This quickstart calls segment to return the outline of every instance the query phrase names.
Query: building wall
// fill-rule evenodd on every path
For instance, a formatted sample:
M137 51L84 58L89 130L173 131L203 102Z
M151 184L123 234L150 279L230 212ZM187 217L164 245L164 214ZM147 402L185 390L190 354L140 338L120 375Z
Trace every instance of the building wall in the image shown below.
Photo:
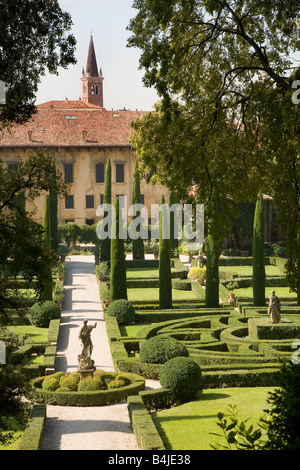
M73 183L70 183L70 190L69 194L73 197L73 208L66 208L66 202L64 198L60 199L58 205L58 212L59 224L63 224L68 221L74 221L77 225L82 225L86 223L98 222L100 218L96 216L96 210L101 202L101 195L104 195L104 183L96 183L96 163L104 163L104 175L108 158L110 158L112 173L112 203L114 206L117 195L127 196L127 209L132 203L133 174L136 157L130 147L100 148L102 147L74 147L74 148L69 147L52 149L53 155L57 165L63 175L65 175L65 164L73 164ZM160 203L161 195L165 195L164 196L167 203L169 199L169 193L168 189L157 184L153 186L141 180L141 193L144 197L144 204L147 208L149 219L151 215L151 205ZM0 158L8 164L17 162L19 155L23 160L28 154L29 148L0 148ZM28 208L32 213L34 219L38 221L42 222L44 209L45 195L41 195L41 197L36 199L33 204L28 203ZM116 164L124 164L124 182L116 182ZM94 208L86 208L86 196L94 196Z

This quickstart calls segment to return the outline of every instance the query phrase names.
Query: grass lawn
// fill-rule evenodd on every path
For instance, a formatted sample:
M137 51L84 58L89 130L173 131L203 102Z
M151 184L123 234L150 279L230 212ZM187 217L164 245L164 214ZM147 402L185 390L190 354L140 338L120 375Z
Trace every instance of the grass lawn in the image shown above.
M137 278L145 278L143 279L152 278L158 278L159 276L159 270L156 268L127 268L126 271L126 276L128 279Z
M132 302L143 300L144 301L159 301L159 288L146 288L148 289L140 288L134 288L132 289L127 289L128 300ZM172 300L181 300L185 301L198 299L197 298L192 291L188 291L172 289Z
M135 337L136 337L138 333L143 327L151 325L150 323L144 323L146 324L139 323L141 324L125 325L119 325L120 333L121 331L122 336Z
M215 443L226 444L225 440L216 436L211 435L210 433L222 433L217 423L217 415L220 411L229 416L228 409L229 405L237 405L238 413L238 420L244 420L250 418L247 424L253 424L256 430L259 419L264 415L264 410L269 408L267 401L269 391L274 390L274 388L264 387L256 387L252 388L236 388L204 390L195 401L192 401L177 407L157 412L152 415L154 421L166 446L167 450L212 450L210 445Z
M220 266L220 271L234 273L232 274L237 274L240 276L252 276L252 270L253 270L252 266ZM266 265L265 268L266 276L282 276L280 269L276 266L270 265Z
M6 328L13 332L13 333L17 335L23 336L27 335L28 336L35 342L46 342L48 339L48 328L39 328L34 326L28 325L21 325L19 326L10 326Z
M296 293L290 291L289 287L267 287L265 290L266 300L271 295L271 291L275 289L276 295L280 298L285 298L296 299ZM234 289L234 293L236 294L236 297L247 297L252 298L253 296L253 291L252 287L248 287L250 288L246 288Z

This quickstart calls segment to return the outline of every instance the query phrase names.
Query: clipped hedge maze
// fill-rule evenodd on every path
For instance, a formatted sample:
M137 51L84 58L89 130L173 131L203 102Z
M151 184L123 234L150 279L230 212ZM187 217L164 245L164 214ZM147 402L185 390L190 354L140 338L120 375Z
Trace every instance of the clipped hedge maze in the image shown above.
M293 353L292 345L294 341L300 338L300 318L292 308L289 314L283 314L281 322L277 325L272 325L267 312L267 308L257 310L251 309L250 315L242 315L234 310L228 310L224 309L215 310L211 309L196 309L192 312L195 316L173 319L146 326L142 326L136 337L122 337L115 320L111 318L107 324L108 332L113 331L111 338L111 350L117 367L122 371L134 372L148 378L159 379L160 371L162 366L158 364L147 364L139 361L139 352L143 343L154 336L162 335L171 337L180 341L187 347L190 357L199 364L203 372L204 388L213 388L231 386L272 386L277 384L276 373L279 369L282 361L290 361Z

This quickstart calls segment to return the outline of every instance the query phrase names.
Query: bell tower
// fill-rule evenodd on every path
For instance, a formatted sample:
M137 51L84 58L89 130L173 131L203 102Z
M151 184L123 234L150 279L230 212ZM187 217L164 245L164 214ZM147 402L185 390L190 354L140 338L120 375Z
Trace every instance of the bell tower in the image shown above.
M99 73L98 70L93 38L91 34L90 39L86 69L86 71L83 67L81 80L82 82L82 101L101 107L103 107L103 81L104 79L101 67Z

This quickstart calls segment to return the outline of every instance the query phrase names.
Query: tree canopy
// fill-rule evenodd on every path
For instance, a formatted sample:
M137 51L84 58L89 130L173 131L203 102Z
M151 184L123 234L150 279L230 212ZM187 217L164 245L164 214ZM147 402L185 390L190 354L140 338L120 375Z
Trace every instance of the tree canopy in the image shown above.
M31 117L35 110L34 104L39 83L41 78L47 70L53 74L57 74L59 67L65 68L69 65L77 63L74 54L76 40L70 32L72 22L69 13L62 11L58 0L47 1L43 0L0 0L0 79L6 86L6 104L0 108L0 121L2 125L12 122L21 123L25 122Z
M206 219L212 222L218 216L218 229L223 236L229 228L240 202L255 202L259 192L270 194L278 211L278 219L282 233L288 238L290 283L300 290L300 273L295 272L300 264L299 216L300 212L299 134L300 108L292 99L300 72L294 54L300 50L300 0L235 1L213 0L135 0L133 6L138 10L128 27L132 34L128 41L129 46L141 49L140 66L144 71L145 86L155 87L161 99L154 112L145 116L133 125L132 145L136 148L141 163L140 168L144 176L155 174L152 180L158 181L176 191L180 197L195 196L206 205Z

